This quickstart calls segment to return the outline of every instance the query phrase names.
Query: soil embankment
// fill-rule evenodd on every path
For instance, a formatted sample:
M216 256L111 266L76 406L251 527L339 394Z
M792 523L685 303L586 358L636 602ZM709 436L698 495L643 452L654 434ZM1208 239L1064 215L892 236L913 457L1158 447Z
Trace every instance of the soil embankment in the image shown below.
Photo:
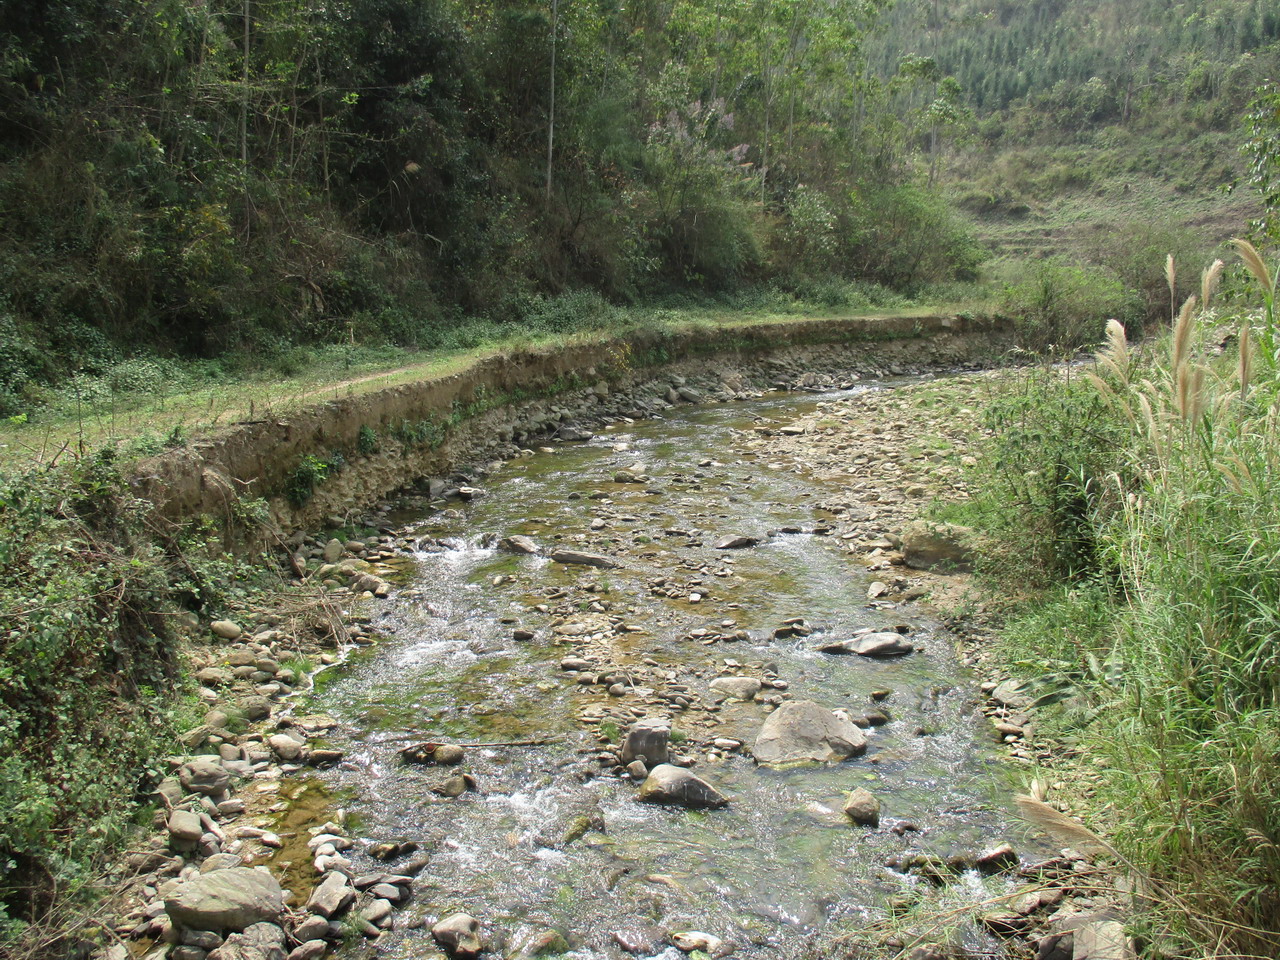
M794 386L808 378L846 374L875 375L992 364L1011 346L1010 332L1002 323L950 316L836 319L631 333L611 339L509 353L488 358L452 375L322 403L283 419L269 415L236 425L211 438L142 462L134 473L134 489L174 521L198 515L226 516L238 498L267 498L281 527L289 532L359 507L420 478L449 473L461 464L511 455L513 445L556 433L565 421L658 412L667 390L650 398L644 388L661 375L684 376L712 389L711 397L731 399L751 385ZM343 464L304 498L296 496L299 468L309 456L330 462L336 455ZM670 402L688 402L677 394Z

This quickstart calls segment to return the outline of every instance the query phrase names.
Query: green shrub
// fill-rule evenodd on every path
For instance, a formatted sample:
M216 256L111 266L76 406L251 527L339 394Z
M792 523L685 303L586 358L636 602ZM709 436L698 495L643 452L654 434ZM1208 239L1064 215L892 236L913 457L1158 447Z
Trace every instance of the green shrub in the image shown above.
M854 276L898 290L914 288L924 284L954 280L973 280L986 255L967 227L940 196L912 185L892 186L873 185L861 188L853 196L843 222L845 269Z
M998 309L1015 322L1019 345L1033 352L1069 356L1083 347L1098 344L1102 339L1105 321L1112 318L1125 322L1141 317L1138 296L1108 272L1051 260L1020 265L1015 278L1004 287L999 300Z
M314 494L316 488L327 480L333 471L330 463L313 455L309 454L304 456L290 476L286 490L286 495L290 503L296 508L300 508L308 502Z
M970 508L1003 545L993 564L1017 563L1018 577L1031 585L1048 585L1064 579L1075 581L1096 580L1106 573L1099 551L1100 525L1114 507L1115 477L1121 472L1129 438L1128 425L1089 382L1077 374L1044 368L1031 368L991 399L982 417L989 436L983 455L973 468L975 488L981 491Z
M1177 309L1188 296L1198 291L1200 272L1212 260L1201 236L1153 210L1145 216L1110 225L1089 245L1086 252L1093 262L1105 265L1124 286L1136 292L1141 304L1131 315L1133 321L1142 321L1142 327L1132 321L1127 326L1130 336L1136 338L1147 324L1171 324ZM1175 271L1174 290L1170 290L1166 269L1167 256L1174 257Z
M87 866L129 827L135 799L150 780L151 759L170 747L169 693L176 678L173 646L163 611L167 596L166 560L144 534L149 505L133 499L108 454L75 465L69 470L0 477L0 758L0 900L10 916L33 919L54 891L76 890L88 878Z

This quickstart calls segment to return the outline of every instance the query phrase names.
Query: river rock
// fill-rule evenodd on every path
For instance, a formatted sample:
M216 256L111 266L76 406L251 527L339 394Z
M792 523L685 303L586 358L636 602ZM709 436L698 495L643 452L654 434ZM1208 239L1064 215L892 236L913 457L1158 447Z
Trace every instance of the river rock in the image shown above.
M858 655L866 657L889 657L900 656L910 653L914 650L914 644L907 638L895 632L876 632L854 638L852 652Z
M279 759L286 762L294 762L300 760L305 745L286 733L274 734L268 738L268 744Z
M698 931L672 932L671 939L677 948L686 953L698 951L711 955L718 954L722 945L722 940L712 935Z
M479 922L468 914L456 913L433 925L431 932L436 941L454 957L464 960L475 957L483 951L484 941Z
M913 569L936 570L943 572L972 572L975 555L973 545L976 536L971 528L948 524L936 524L919 521L905 525L902 534L902 548L905 565Z
M210 625L211 631L219 638L232 641L240 638L243 632L241 627L237 624L231 621L223 620L213 621Z
M176 848L191 850L203 834L204 830L199 815L180 808L172 811L167 823L167 828L171 841Z
M844 813L855 823L859 825L877 827L880 821L881 804L879 800L864 788L858 788L849 793L843 808Z
M342 542L336 538L332 538L325 545L322 552L322 558L326 564L336 564L342 559L344 552L344 546Z
M284 892L273 876L264 869L238 867L198 875L179 884L165 899L165 908L173 923L196 929L227 930L240 931L256 923L274 920L280 916L284 906Z
M356 893L345 875L337 871L332 871L326 875L323 881L316 887L307 903L307 910L328 920L346 911L355 900Z
M325 954L328 948L328 944L322 938L303 941L288 954L286 960L320 960Z
M267 698L259 695L250 695L240 699L239 708L247 721L256 721L269 717L271 712L271 703Z
M847 639L824 644L817 648L819 652L836 655L853 654L869 657L885 657L906 655L914 650L914 644L897 632L873 632Z
M559 930L544 928L536 928L520 932L515 938L512 947L507 954L508 960L531 960L531 958L547 956L558 956L569 951L569 945L563 934Z
M393 911L393 904L386 899L374 898L360 911L360 917L367 922L379 927L385 926L390 922Z
M197 682L204 686L215 687L224 685L230 681L230 677L227 672L216 667L205 667L196 672L196 678Z
M296 940L303 942L328 939L330 935L330 925L328 920L321 916L313 914L304 919L294 928L293 933Z
M519 535L511 535L499 541L499 548L507 552L530 555L536 555L539 551L537 544L527 536Z
M669 757L670 721L664 718L647 718L637 721L629 730L622 747L621 758L623 765L628 765L637 760L642 760L648 769L667 763Z
M1019 862L1018 854L1012 845L1006 842L987 850L977 857L975 863L976 867L984 873L994 873L1017 866Z
M660 953L667 940L666 931L653 924L628 919L624 921L634 925L619 928L611 931L610 936L623 950L630 954L647 957Z
M1073 953L1073 960L1132 960L1135 955L1125 934L1123 925L1117 920L1103 920L1084 924L1074 932Z
M221 795L228 790L230 783L230 775L219 758L212 756L198 756L183 764L179 770L179 782L188 791L213 797Z
M434 751L434 761L441 765L456 765L462 762L465 756L465 749L460 745L449 743L440 743Z
M867 741L864 734L849 719L811 701L793 701L782 705L767 718L756 740L753 752L758 764L783 764L803 762L825 762L845 759L865 751Z
M572 550L562 549L557 549L550 554L550 559L555 562L573 565L583 565L606 569L620 568L622 564L613 558L607 556Z
M758 538L742 535L734 535L723 538L715 544L715 550L725 550L742 549L756 546L760 542Z
M243 933L232 934L218 947L208 954L207 960L285 960L286 956L284 948L285 931L274 923L258 922L246 928Z
M686 770L669 764L661 764L652 770L640 788L639 799L643 802L673 804L693 809L719 808L728 804L729 800L712 786Z
M761 689L762 685L757 678L733 676L717 678L711 682L709 686L712 691L737 700L746 701L752 700Z
M989 694L990 699L998 705L1013 709L1022 709L1026 707L1032 702L1032 698L1023 693L1019 683L1013 680L1005 680L997 685Z

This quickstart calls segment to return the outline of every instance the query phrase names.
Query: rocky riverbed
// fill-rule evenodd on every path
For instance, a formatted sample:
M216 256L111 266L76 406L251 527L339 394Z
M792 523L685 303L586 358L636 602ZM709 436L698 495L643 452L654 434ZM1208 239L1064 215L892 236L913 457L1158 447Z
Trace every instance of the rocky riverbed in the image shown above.
M135 855L118 932L158 960L310 959L338 949L353 957L374 943L379 956L677 956L952 955L1000 948L1058 958L1098 939L1097 958L1116 935L1110 895L1090 862L1035 838L1011 814L1011 778L996 743L1024 762L1050 762L1019 693L984 662L982 623L951 632L929 600L958 595L973 545L960 533L917 523L932 500L958 498L988 374L889 386L798 374L789 383L815 393L703 406L708 395L743 401L753 387L671 380L644 402L665 424L619 415L553 421L557 443L513 433L495 460L377 506L356 536L298 539L294 563L336 608L246 613L246 623L214 623L195 673L210 709L161 789L163 831L151 849Z

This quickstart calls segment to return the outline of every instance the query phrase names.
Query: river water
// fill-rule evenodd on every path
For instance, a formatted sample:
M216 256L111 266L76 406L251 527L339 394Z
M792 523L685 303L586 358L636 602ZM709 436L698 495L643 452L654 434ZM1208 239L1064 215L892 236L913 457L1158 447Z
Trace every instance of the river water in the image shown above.
M473 502L393 518L422 543L398 595L371 613L384 641L324 673L300 710L329 714L342 724L332 743L348 752L348 763L321 776L364 839L418 841L433 854L409 904L375 949L380 958L434 957L430 923L457 910L478 917L499 952L539 929L560 931L576 958L622 957L621 940L640 945L639 956L680 957L661 934L694 929L717 936L740 958L838 956L834 939L916 899L932 917L1004 889L970 871L942 890L884 864L908 854L971 855L1006 839L1030 851L1010 812L1010 790L969 676L944 629L918 604L873 605L866 596L872 576L842 550L838 520L820 507L833 492L806 478L801 466L757 443L759 426L783 426L831 396L777 396L729 405L681 408L675 419L613 425L585 443L566 444L503 464ZM787 696L862 715L880 708L890 720L869 730L868 753L840 764L776 770L757 767L743 752L714 749L715 738L752 742L767 713L766 703L715 702L706 685L721 673L779 679ZM697 812L638 803L636 785L596 757L635 717L671 716L678 750L697 761L692 770L732 799L725 809ZM891 661L825 655L813 647L863 628L907 625L923 650ZM495 539L521 533L543 545L615 554L624 566L602 571L499 551ZM504 744L550 738L540 745L471 747L460 769L403 764L396 750L413 740ZM847 792L865 786L884 803L880 828L854 827L840 809ZM559 669L562 657L594 656L626 689L621 698ZM477 789L450 800L430 790L459 771L473 775ZM719 552L713 545L729 533L760 538L753 548ZM776 639L777 627L802 616L813 633ZM947 935L974 947L988 946L971 924ZM642 482L616 483L618 473L643 469ZM596 636L564 636L565 622ZM517 628L532 632L533 640L513 640ZM357 869L384 869L363 859Z

